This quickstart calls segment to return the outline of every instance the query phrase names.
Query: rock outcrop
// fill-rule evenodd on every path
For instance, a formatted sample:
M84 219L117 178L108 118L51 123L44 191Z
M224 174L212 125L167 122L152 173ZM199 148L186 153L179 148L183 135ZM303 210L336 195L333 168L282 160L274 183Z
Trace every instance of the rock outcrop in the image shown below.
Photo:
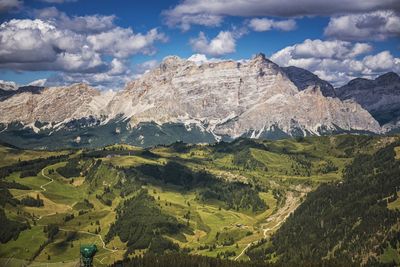
M182 124L188 126L187 131L194 125L203 131L213 134L216 139L223 137L235 138L240 136L265 137L272 131L279 131L289 136L306 135L316 135L340 131L357 131L378 133L381 129L377 121L358 104L351 100L342 101L338 98L325 96L333 96L335 90L306 71L283 69L266 58L262 53L250 60L242 61L195 62L174 56L168 57L157 67L135 80L127 84L126 88L116 93L102 93L84 84L77 84L67 87L44 88L34 92L26 91L15 94L0 102L0 123L9 123L16 120L26 125L34 125L37 121L46 123L46 127L61 127L69 121L88 117L95 118L103 124L116 120L127 121L130 129L144 123L149 123L177 125ZM294 78L295 73L301 73L298 79Z
M97 90L85 84L76 84L68 87L62 87L44 88L37 92L27 91L16 94L0 102L0 122L5 123L9 123L13 121L18 121L24 124L32 124L38 121L56 124L62 122L68 122L69 120L92 116L98 117L105 114L105 108L108 103L106 98Z
M364 109L368 110L377 121L382 125L388 124L389 125L394 125L400 121L400 79L399 75L393 72L389 72L373 80L358 78L351 81L346 85L336 89L337 94L340 99L345 100L350 99L355 101L361 105Z
M132 82L111 101L109 107L113 115L122 114L131 119L133 124L149 121L154 121L160 124L167 122L195 122L206 126L208 130L212 131L218 135L227 135L234 138L252 131L259 134L273 127L277 127L290 135L300 130L304 134L319 134L322 128L327 129L360 130L364 131L379 132L379 125L370 115L356 103L349 101L343 102L338 99L327 98L321 92L319 84L315 84L307 89L297 87L280 67L261 54L246 62L227 61L198 64L176 57L168 57L155 69L146 74L139 79Z
M328 82L319 78L318 76L307 70L293 66L288 67L284 67L282 68L292 82L297 86L299 90L304 90L311 86L318 86L324 96L329 97L336 97L335 88Z

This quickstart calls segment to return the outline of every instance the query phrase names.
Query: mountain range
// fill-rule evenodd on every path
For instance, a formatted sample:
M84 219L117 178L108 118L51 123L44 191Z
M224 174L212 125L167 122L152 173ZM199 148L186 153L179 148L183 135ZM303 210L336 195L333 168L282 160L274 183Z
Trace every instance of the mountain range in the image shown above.
M380 134L396 131L400 126L400 77L395 73L391 72L372 80L358 78L339 88L335 88L330 84L307 70L295 67L281 67L268 59L262 53L249 60L199 61L171 56L164 59L160 65L127 84L123 90L116 92L102 92L83 83L63 87L17 86L11 82L0 84L0 140L19 147L53 149L74 146L88 146L92 147L121 142L144 146L170 143L178 140L191 143L214 142L218 140L230 140L241 137L276 139L294 136L322 135L336 133L359 133Z

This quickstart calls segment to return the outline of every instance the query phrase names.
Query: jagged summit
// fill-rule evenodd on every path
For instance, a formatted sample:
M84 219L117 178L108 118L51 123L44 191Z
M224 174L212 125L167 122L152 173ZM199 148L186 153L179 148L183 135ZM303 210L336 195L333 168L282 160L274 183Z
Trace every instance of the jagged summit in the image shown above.
M391 83L400 83L400 77L397 73L393 72L389 72L387 73L382 75L376 78L375 81L382 84L387 85Z
M336 93L334 87L329 83L319 78L318 76L307 70L293 66L288 66L290 67L284 67L282 68L286 74L287 74L290 79L300 90L304 90L310 86L316 86L320 87L321 91L322 92L324 96L331 97L336 97Z
M163 125L184 125L183 131L177 139L182 140L184 136L196 134L191 140L199 140L199 131L209 139L234 138L241 136L260 138L269 138L277 133L281 136L317 135L335 132L382 132L379 124L369 113L353 100L334 97L335 91L331 85L309 72L295 67L282 68L259 53L253 59L240 61L228 60L207 60L203 57L185 59L175 56L166 57L158 66L131 82L121 91L111 94L102 93L82 82L66 87L44 88L38 93L26 92L12 96L2 101L0 107L0 123L10 123L17 120L26 125L34 125L37 121L49 123L46 127L57 127L58 131L65 125L71 128L69 121L84 119L90 117L98 121L96 125L105 125L119 121L127 122L126 131L133 133L148 123L158 125L162 130ZM393 80L392 74L384 78ZM147 138L141 135L134 138Z
M348 84L336 89L338 97L343 100L351 99L359 103L364 108L370 112L381 125L395 123L400 120L400 79L399 75L393 72L389 72L380 76L373 80L359 78L351 80Z
M18 86L15 82L9 81L0 80L0 90L7 91L14 91L18 89Z

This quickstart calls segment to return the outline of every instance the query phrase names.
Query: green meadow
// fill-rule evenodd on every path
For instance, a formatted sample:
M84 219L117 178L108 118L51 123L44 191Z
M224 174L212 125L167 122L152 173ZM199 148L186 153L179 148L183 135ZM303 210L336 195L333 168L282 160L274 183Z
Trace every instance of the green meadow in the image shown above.
M2 179L2 188L10 193L0 204L11 227L20 222L26 225L26 229L10 228L16 233L10 240L0 243L0 263L17 266L23 262L33 264L61 264L73 266L79 259L79 248L81 244L96 244L99 250L95 257L95 266L105 266L123 258L150 252L165 253L178 250L185 253L245 261L250 260L246 253L249 246L271 237L293 211L306 199L308 193L314 191L320 184L341 182L343 171L359 153L372 153L390 141L390 137L344 136L314 137L274 141L239 139L231 143L220 143L213 145L188 145L180 143L146 149L124 145L116 145L98 149L62 151L27 151L0 145L0 167L14 167ZM399 256L397 251L387 250L382 258L386 263ZM153 220L148 214L157 214L170 222L167 226ZM20 201L28 197L38 200L38 206L26 206ZM387 205L389 209L400 209L400 203L399 199ZM148 199L144 206L140 206L138 196L144 194ZM60 155L64 157L46 164L48 157ZM23 177L22 172L31 169L35 175ZM147 221L154 229L146 229L140 222ZM130 225L129 234L118 225ZM132 209L135 218L123 216ZM49 227L54 227L54 233L46 232ZM17 169L21 162L25 164L23 169ZM154 240L161 240L156 248ZM394 151L399 155L399 146Z

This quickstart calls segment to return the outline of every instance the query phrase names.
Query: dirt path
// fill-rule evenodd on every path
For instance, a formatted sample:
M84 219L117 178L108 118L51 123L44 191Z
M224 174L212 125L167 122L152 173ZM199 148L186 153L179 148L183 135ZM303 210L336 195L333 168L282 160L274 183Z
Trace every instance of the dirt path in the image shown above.
M35 190L32 191L34 192L45 192L48 190L44 187L54 182L54 179L51 178L44 174L44 169L45 171L46 167L42 169L41 173L43 177L49 180L50 181L46 183L41 185L40 186L41 191ZM33 192L29 192L27 193L21 194L14 197L19 198L30 194Z
M69 232L74 231L78 233L85 234L93 236L97 236L100 239L102 246L103 249L108 251L111 252L115 252L118 250L115 250L107 248L105 243L101 235L100 234L96 234L84 231L77 231L69 229L61 228L58 230L63 231Z
M47 189L45 187L54 182L54 179L46 175L45 172L44 172L47 167L46 167L42 169L41 173L43 177L49 180L50 181L44 184L40 185L40 188L42 193L47 191ZM39 220L45 217L51 216L57 214L57 212L53 212L51 213L39 216L38 219ZM74 202L72 205L64 204L69 210L73 210L73 206L78 202ZM28 193L27 193L17 196L19 198L25 195L28 195L32 193L31 191ZM34 192L38 192L40 191L36 190Z
M300 204L300 199L305 195L307 191L301 192L298 196L293 192L289 191L286 195L285 203L283 207L279 208L277 212L267 218L267 222L262 224L261 227L263 230L263 235L265 239L267 237L279 228L290 215ZM246 246L241 252L234 260L238 260L249 248L250 246L259 242L259 240L248 243Z
M96 257L100 256L105 256L101 260L96 258L96 260L103 264L103 260L107 258L108 257L103 255L114 253L118 250L114 250L106 247L106 245L101 235L83 231L76 231L77 232L83 234L85 234L98 237L104 250L108 251L108 252L98 255L96 255ZM46 192L47 190L45 187L54 182L54 179L48 176L44 173L46 167L42 169L41 173L43 177L49 180L47 183L40 185L41 192ZM57 214L57 212L53 212L51 213L39 216L38 219L39 220L45 217L51 216ZM76 230L70 229L61 228L58 230L67 232L70 231L74 231ZM73 210L73 206L78 202L75 202L71 205L65 205L71 210ZM12 260L15 253L7 260L7 264L10 260ZM33 192L29 192L30 193L23 194L16 197L21 197L29 194ZM37 226L45 226L40 224ZM36 192L40 192L37 190L33 191Z
M264 236L265 239L268 235L269 237L269 232L272 232L281 226L290 215L300 204L300 200L305 194L305 192L301 192L299 196L294 196L296 195L292 192L288 192L286 196L285 205L281 208L274 214L270 216L267 220L267 222L261 225L263 230Z
M54 182L54 179L53 179L45 174L44 171L47 168L43 168L41 172L42 176L49 180L50 180L50 181L40 186L40 187L42 190L42 192L45 192L46 190L45 186L46 186Z

